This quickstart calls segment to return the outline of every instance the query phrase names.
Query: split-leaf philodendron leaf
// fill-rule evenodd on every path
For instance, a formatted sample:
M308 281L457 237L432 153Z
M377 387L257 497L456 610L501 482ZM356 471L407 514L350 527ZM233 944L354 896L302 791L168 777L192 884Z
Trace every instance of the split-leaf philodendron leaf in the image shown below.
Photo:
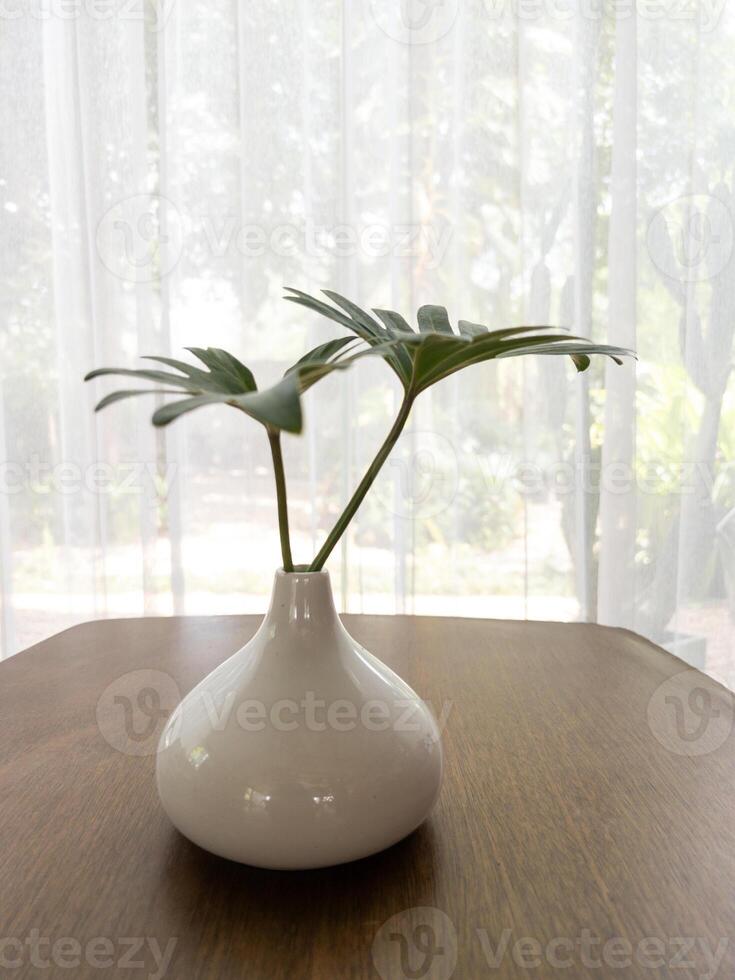
M85 375L86 381L105 376L122 376L155 383L149 389L133 388L116 391L102 398L96 407L98 411L118 401L145 394L175 395L184 396L168 402L153 413L152 420L155 426L165 426L180 416L201 407L217 404L224 404L240 410L272 430L300 433L303 425L300 396L320 379L335 370L344 369L362 356L385 356L389 343L366 347L359 350L347 349L348 345L355 346L355 337L348 337L323 344L308 353L289 369L279 382L266 389L258 390L252 371L233 355L219 348L186 348L205 365L206 370L189 363L166 357L150 356L146 358L170 367L174 371L124 368L98 368Z
M286 299L321 314L349 330L373 349L383 348L382 355L398 377L407 393L414 397L422 391L451 374L473 364L488 360L532 354L568 355L580 372L586 370L590 363L590 355L599 354L609 356L618 363L633 352L626 349L597 343L548 326L520 326L491 331L486 325L459 319L457 333L452 327L444 306L424 305L417 312L418 332L397 312L375 308L372 315L335 292L324 290L325 295L332 300L336 307L296 289L288 288Z
M102 368L91 371L85 380L112 374L155 383L151 389L130 388L110 393L97 404L98 410L123 399L149 393L185 396L171 401L155 411L152 422L160 427L195 409L214 404L225 404L240 410L271 429L299 433L303 425L300 396L316 382L337 369L344 369L364 356L381 356L397 375L411 399L435 383L468 366L488 360L532 354L568 355L580 372L588 368L591 354L605 354L618 362L632 351L598 343L544 326L521 326L491 331L487 326L462 319L456 333L443 306L425 305L417 311L418 331L413 330L400 313L377 308L370 314L334 291L323 291L334 305L290 287L286 299L323 315L350 331L350 335L323 343L299 359L276 385L259 391L251 370L232 354L219 348L187 348L205 367L164 356L148 358L172 370L148 369Z
M588 369L591 355L602 354L621 364L622 357L635 354L627 349L604 345L547 326L518 326L491 331L486 325L459 319L456 333L443 306L423 305L417 312L418 331L413 329L400 313L380 308L369 313L334 291L323 291L332 304L290 287L285 299L320 314L348 330L349 335L322 343L299 359L274 386L259 390L251 370L228 351L216 348L187 348L204 367L168 357L156 356L148 358L168 369L99 368L90 372L84 380L111 375L153 383L151 388L130 387L107 394L96 406L96 411L125 399L151 393L172 397L152 414L153 425L164 426L180 416L207 405L224 404L240 410L265 426L268 433L275 472L283 567L287 572L294 570L289 538L285 475L280 445L280 431L299 433L303 427L301 395L322 378L366 356L381 356L400 380L405 396L392 428L308 570L320 570L349 523L399 437L417 395L439 381L468 366L484 361L532 354L569 356L579 371Z

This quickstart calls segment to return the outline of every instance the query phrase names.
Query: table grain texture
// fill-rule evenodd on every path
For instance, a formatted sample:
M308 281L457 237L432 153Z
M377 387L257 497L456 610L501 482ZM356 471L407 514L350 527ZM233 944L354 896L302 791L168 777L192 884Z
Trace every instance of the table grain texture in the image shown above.
M254 634L259 616L134 619L92 622L71 629L0 664L0 977L160 977L166 944L176 939L165 977L264 980L348 980L352 978L475 980L485 977L734 977L735 973L735 744L730 693L652 644L629 632L592 625L415 617L345 616L345 625L357 639L403 676L437 710L450 708L444 736L446 771L441 797L429 820L411 837L377 856L333 869L275 873L230 863L198 849L175 831L156 800L153 754L133 755L115 743L115 715L142 703L153 722L172 705L140 700L141 671L161 672L183 694Z

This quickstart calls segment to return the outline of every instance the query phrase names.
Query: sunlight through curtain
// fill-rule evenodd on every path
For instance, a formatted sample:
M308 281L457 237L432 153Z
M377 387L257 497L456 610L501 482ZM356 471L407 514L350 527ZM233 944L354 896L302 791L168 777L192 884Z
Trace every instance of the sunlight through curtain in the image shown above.
M735 400L729 378L735 328L733 229L735 33L732 5L516 0L235 2L231 0L88 3L63 7L22 2L0 13L0 245L4 273L0 289L0 576L3 656L76 622L103 616L262 611L279 551L267 442L260 429L216 407L155 433L148 421L153 403L132 400L95 417L92 406L104 388L81 384L86 370L197 344L228 347L270 382L306 348L338 334L333 325L281 301L281 286L336 289L363 305L399 309L410 320L425 301L494 328L517 323L567 324L575 333L639 349L638 367L596 364L583 376L555 358L480 365L434 389L417 404L408 430L329 566L344 610L596 621L635 629L730 684L735 680ZM284 440L296 561L312 558L388 427L400 393L385 365L363 363L347 375L329 378L307 396L305 435Z

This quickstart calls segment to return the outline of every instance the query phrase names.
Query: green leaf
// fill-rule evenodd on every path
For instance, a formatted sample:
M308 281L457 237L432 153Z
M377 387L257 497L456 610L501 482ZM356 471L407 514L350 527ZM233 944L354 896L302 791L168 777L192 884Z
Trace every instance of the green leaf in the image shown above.
M303 425L303 421L300 400L300 389L298 375L293 373L285 376L275 385L267 389L238 396L230 402L264 425L294 433L301 433Z
M520 343L510 349L504 350L497 354L498 359L519 356L527 354L546 354L565 355L581 354L585 356L592 354L598 354L610 357L617 363L622 363L622 358L629 356L635 356L632 351L614 346L594 344L590 341L571 341L566 337L560 337L557 342L549 342L537 345Z
M410 325L400 314L390 310L374 309L375 314L381 319L389 336L398 339L403 337L407 340L415 338L416 334L412 329ZM412 356L409 350L399 347L390 356L386 358L406 388L410 384L413 368Z
M213 379L210 372L201 370L199 367L183 361L168 357L151 355L142 355L142 359L152 360L173 368L179 371L191 380L196 386L205 390L212 387Z
M472 338L450 338L443 335L428 335L415 356L414 384L417 391L422 391L453 373L474 364L488 360L519 356L532 353L545 354L566 354L573 358L577 370L585 370L589 365L588 354L603 354L611 357L619 363L621 358L632 353L624 349L594 344L588 340L565 333L537 333L548 328L521 326L476 335Z
M349 367L359 358L376 356L387 360L387 354L403 342L396 340L390 340L375 346L370 346L336 359L319 361L315 360L299 362L286 373L294 372L298 374L301 391L304 392L319 380L336 370L343 370Z
M446 308L442 306L432 305L425 305L420 307L417 313L419 328L422 333L439 333L454 336L454 332L451 326L448 316Z
M348 328L364 339L370 335L364 328L357 324L349 317L320 300L292 287L284 287L295 295L283 297L287 300L312 310Z
M375 308L373 311L383 323L387 331L393 336L399 336L404 333L410 335L415 333L410 325L400 314L390 310Z
M329 290L323 290L324 294L348 313L353 321L361 326L373 339L366 337L367 343L378 343L390 336L385 329L364 310L336 292ZM409 383L412 371L412 364L410 355L399 347L392 346L386 351L385 359L393 369L405 387Z
M351 319L360 325L375 338L379 340L384 339L384 328L368 314L368 313L352 302L334 291L328 290L323 290L324 294L340 307L347 312Z
M414 355L414 366L413 383L419 391L424 387L423 383L428 376L442 365L450 355L462 353L469 350L470 342L464 338L437 333L423 334L422 342Z
M171 402L156 410L152 417L153 425L159 427L166 426L180 416L203 406L225 402L226 398L224 394L220 395L210 394L196 396Z
M345 326L371 346L381 343L389 336L388 332L375 321L366 312L332 290L324 293L351 315L347 316L342 312L337 310L318 299L291 287L286 288L295 295L284 297L289 300L321 314ZM399 378L404 387L408 386L412 371L412 363L410 355L398 344L385 351L383 356Z
M358 343L352 335L331 340L319 345L307 353L288 369L287 373L295 370L300 366L313 363L323 363L328 361L346 347L346 346Z
M174 400L161 407L154 413L153 424L164 427L180 416L203 406L214 404L226 404L239 409L270 428L296 432L301 431L302 419L299 398L298 377L283 381L264 391L258 391L252 372L235 357L222 349L214 348L192 348L191 352L210 370L204 371L197 367L172 358L155 356L151 358L179 370L180 374L145 369L103 368L89 372L85 380L108 375L138 378L142 380L165 383L187 392L191 397ZM157 390L161 393L177 395L182 392L156 389L127 389L106 395L97 406L99 410L121 400Z
M376 308L372 310L380 323L351 301L330 289L323 292L339 309L329 306L321 300L289 287L287 299L313 310L346 327L374 349L385 337L398 342L382 346L381 354L397 375L406 389L416 394L451 374L472 364L499 357L518 356L524 353L555 354L569 354L578 370L585 370L589 365L588 353L603 353L617 360L629 352L601 346L590 346L591 341L539 325L525 325L491 331L485 325L465 320L459 321L459 335L453 332L445 306L427 304L417 312L420 333L414 333L406 320L397 312ZM310 372L300 374L303 391L331 371L322 362L333 358L351 363L351 359L330 347L310 352L300 363L310 363ZM558 347L564 341L573 346Z
M486 335L489 331L487 326L469 321L465 320L458 320L458 326L460 335L470 338L473 338L477 336Z
M159 395L170 394L180 394L180 392L172 390L156 389L132 389L130 390L122 390L111 393L101 399L95 407L94 411L98 412L112 404L128 398L146 394L155 394Z
M257 390L257 386L252 372L233 355L223 349L215 348L208 348L188 347L187 349L208 367L214 380L218 383L224 385L225 389L233 393L250 392Z
M587 370L591 363L590 357L585 354L571 354L569 355L579 373L583 372ZM614 358L619 365L623 362L618 359Z
M133 377L144 380L167 383L191 391L199 391L199 385L195 383L189 378L167 372L142 369L108 368L100 368L89 372L84 378L85 382L102 376L116 376Z
M295 375L289 375L270 388L258 391L235 395L220 393L204 394L171 402L157 410L152 417L153 424L160 427L167 425L182 415L202 407L215 404L225 404L238 409L266 426L295 433L300 433L303 423L300 403L298 379Z

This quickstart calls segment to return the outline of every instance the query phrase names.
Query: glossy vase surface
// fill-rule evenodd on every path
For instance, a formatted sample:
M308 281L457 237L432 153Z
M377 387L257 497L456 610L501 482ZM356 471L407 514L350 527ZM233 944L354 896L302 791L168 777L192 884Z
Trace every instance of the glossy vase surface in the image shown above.
M442 776L442 751L439 731L432 712L406 683L347 633L335 609L328 572L277 572L269 610L255 637L196 686L173 712L162 734L156 763L159 797L171 821L189 840L218 855L255 866L278 869L314 868L355 860L384 849L412 832L426 818L438 795Z

